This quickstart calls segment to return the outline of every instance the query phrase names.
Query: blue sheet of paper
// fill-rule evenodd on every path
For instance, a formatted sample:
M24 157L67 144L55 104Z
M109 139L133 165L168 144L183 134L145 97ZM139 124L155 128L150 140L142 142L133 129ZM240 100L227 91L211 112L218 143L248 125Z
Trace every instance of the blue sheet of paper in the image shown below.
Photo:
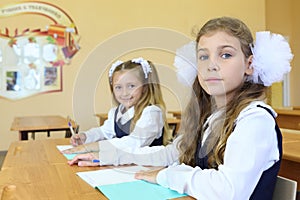
M70 145L57 145L57 149L61 152L64 150L71 148L73 147ZM72 160L77 154L63 154L68 160Z
M121 199L126 200L126 199L133 200L162 200L176 198L186 196L186 194L181 194L173 190L163 187L159 185L150 183L140 180L136 181L116 184L97 186L96 188L100 190L108 199L113 200L117 200Z
M67 159L68 160L72 160L77 154L63 154Z

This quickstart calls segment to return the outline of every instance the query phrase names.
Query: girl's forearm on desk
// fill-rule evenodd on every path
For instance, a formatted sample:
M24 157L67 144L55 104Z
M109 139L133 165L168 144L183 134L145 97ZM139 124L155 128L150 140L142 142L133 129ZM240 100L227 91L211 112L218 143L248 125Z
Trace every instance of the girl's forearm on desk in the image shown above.
M83 144L84 148L85 148L86 152L98 152L99 150L99 143L97 142L93 142L91 143Z
M64 151L61 152L63 153L69 154L76 153L82 153L97 152L99 151L99 147L98 142L92 142L94 143L89 143L81 145L79 145L79 146L64 150Z

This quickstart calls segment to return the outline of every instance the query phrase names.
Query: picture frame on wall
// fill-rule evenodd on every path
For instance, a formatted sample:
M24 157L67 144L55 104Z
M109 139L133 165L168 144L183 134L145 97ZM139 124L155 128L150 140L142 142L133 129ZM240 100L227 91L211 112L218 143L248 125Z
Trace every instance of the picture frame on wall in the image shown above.
M66 12L57 6L50 3L40 2L31 2L29 1L10 4L2 7L2 15L5 11L5 17L12 16L18 17L24 14L30 14L39 17L46 17L53 20L46 24L37 24L37 27L24 27L10 28L11 23L4 25L1 24L0 35L0 74L1 78L0 89L0 96L12 100L16 100L40 94L62 91L62 72L63 66L70 64L73 57L80 49L79 43L80 37L75 23ZM11 19L7 18L8 22Z

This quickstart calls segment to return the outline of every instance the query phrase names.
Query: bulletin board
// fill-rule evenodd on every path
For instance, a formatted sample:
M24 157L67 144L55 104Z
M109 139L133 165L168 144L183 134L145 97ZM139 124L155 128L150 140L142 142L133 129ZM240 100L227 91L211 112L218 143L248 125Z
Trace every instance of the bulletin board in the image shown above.
M52 4L41 2L27 2L12 4L1 8L0 13L0 18L26 14L36 15L40 17L46 17L51 19L51 24L43 25L39 28L20 30L17 28L11 31L10 27L0 27L0 96L12 100L16 100L38 94L53 92L58 92L62 91L62 79L63 67L71 62L72 57L80 50L79 41L80 37L76 26L71 18L60 8Z

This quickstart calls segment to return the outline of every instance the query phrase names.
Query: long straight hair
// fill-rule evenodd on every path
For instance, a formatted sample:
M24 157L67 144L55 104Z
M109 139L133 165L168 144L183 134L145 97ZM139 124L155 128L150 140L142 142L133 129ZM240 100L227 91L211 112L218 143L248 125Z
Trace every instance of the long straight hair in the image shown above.
M208 146L212 151L208 152L208 166L211 168L216 168L223 163L224 153L226 146L227 139L233 131L235 126L235 121L241 111L254 100L262 100L266 98L268 88L260 84L256 84L251 82L245 81L236 89L234 98L232 98L222 110L222 114L218 118L214 120L213 127L210 129L213 135L217 137L217 139L210 142ZM196 76L193 86L193 95L187 107L182 116L181 131L180 131L183 135L182 139L178 147L180 150L180 161L191 166L195 166L195 157L196 156L198 142L202 142L203 134L206 128L204 125L208 117L215 111L216 107L214 99L203 90ZM218 31L223 31L232 36L237 38L240 42L242 51L246 58L252 55L250 45L254 42L250 31L244 23L238 19L227 17L223 17L210 20L204 25L198 33L196 40L197 44L203 35L212 34Z

